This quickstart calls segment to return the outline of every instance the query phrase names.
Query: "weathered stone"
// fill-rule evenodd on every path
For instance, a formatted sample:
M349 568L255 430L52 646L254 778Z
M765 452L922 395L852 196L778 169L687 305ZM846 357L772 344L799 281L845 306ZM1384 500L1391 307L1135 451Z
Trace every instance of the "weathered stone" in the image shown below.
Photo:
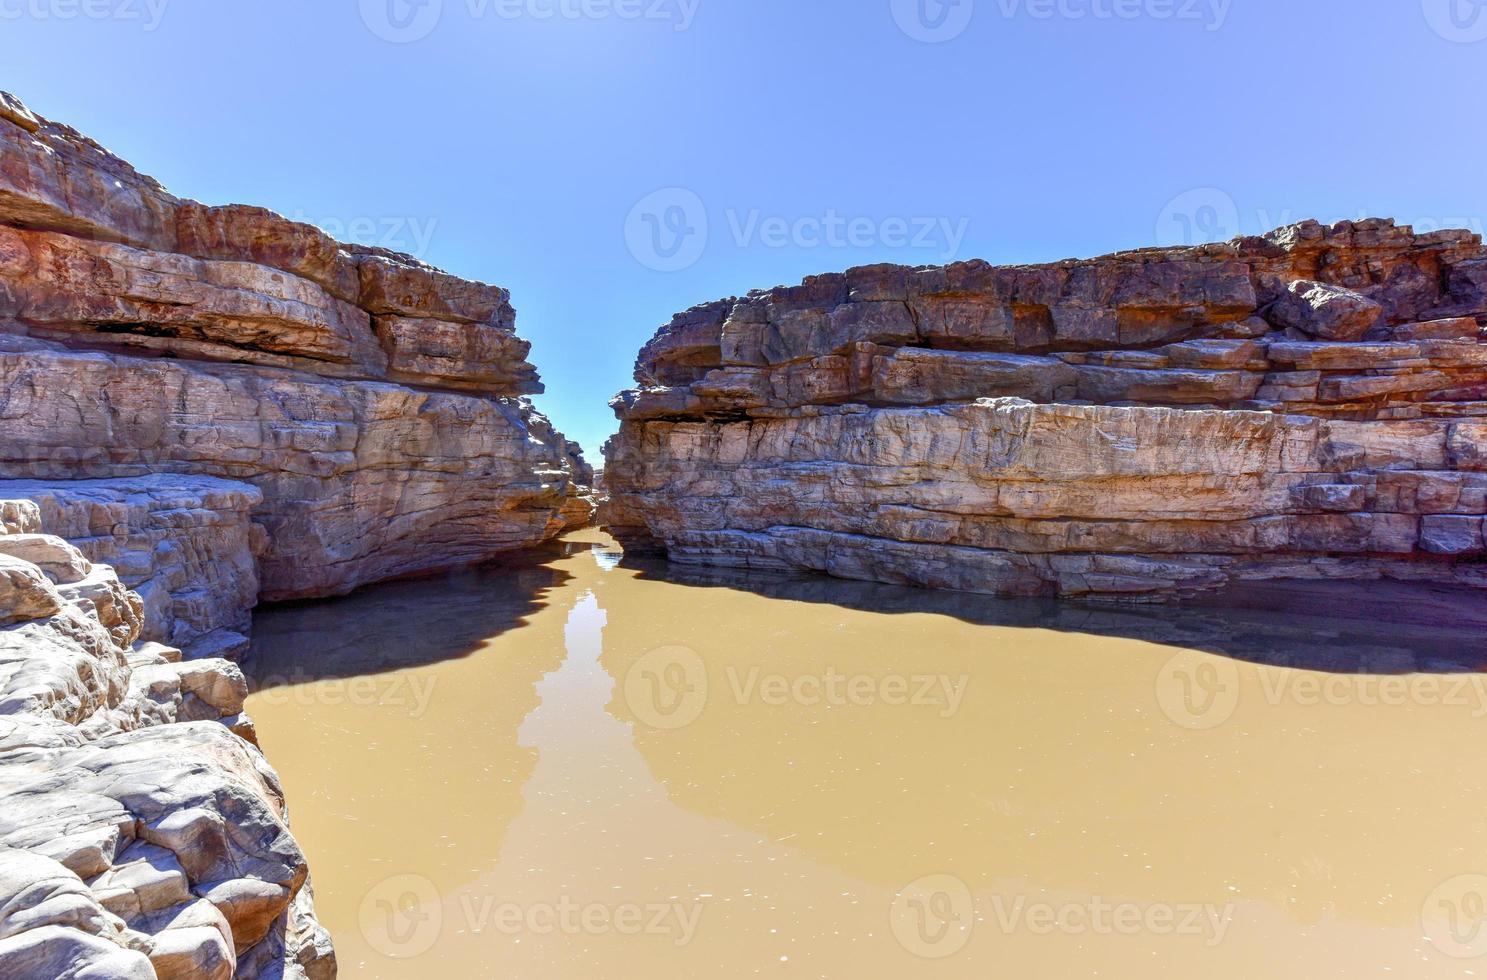
M1044 266L998 269L978 261L922 270L877 266L697 308L673 321L642 353L636 377L649 386L613 401L623 425L606 450L607 526L634 547L657 547L682 562L787 568L969 591L1147 599L1220 587L1232 574L1325 574L1478 583L1468 567L1430 553L1444 538L1433 518L1475 520L1487 511L1487 491L1464 471L1487 470L1487 422L1449 419L1487 413L1487 348L1468 325L1487 312L1487 295L1474 307L1482 242L1470 233L1419 235L1386 221L1295 225L1262 237L1198 249L1152 250Z
M8 97L0 129L0 399L0 478L113 480L161 473L216 477L252 483L264 497L252 514L267 536L262 582L270 598L335 594L378 579L476 561L541 541L577 518L587 488L574 481L561 436L517 396L542 390L505 289L454 277L404 254L335 242L320 231L259 208L206 206L180 199L76 132L32 115ZM211 603L192 611L181 587L161 597L140 581L153 619L170 605L205 642ZM149 557L133 549L117 554L130 578L145 575ZM185 646L199 641L164 629L151 636Z
M360 276L355 259L328 235L313 226L290 221L266 209L241 205L210 207L191 201L182 201L177 211L178 247L183 253L200 258L253 263L273 267L317 283L333 296L349 303L356 303L360 294Z
M125 585L139 593L145 605L143 639L185 648L193 654L214 644L217 632L246 633L259 590L256 555L263 547L262 531L252 520L251 511L263 503L262 493L250 485L202 477L162 475L110 481L0 481L0 497L29 501L37 510L38 526L64 538L93 563L112 565ZM0 548L14 548L18 538L0 538Z
M0 976L173 977L285 976L329 980L336 967L329 937L315 920L305 859L287 828L280 782L254 745L242 670L222 658L244 646L249 610L262 593L274 598L336 594L379 579L472 562L542 541L591 517L593 473L579 452L519 395L542 390L505 289L456 278L404 254L347 244L258 207L210 207L179 198L88 139L0 94Z
M232 977L240 951L258 965L252 975L277 975L292 964L307 970L330 958L328 947L310 922L304 858L287 829L278 781L258 751L228 729L239 724L247 684L239 668L223 661L174 662L167 650L130 652L139 634L138 599L125 592L109 566L93 566L61 539L24 535L17 542L0 535L0 562L30 569L30 579L51 586L57 610L0 631L0 925L0 975ZM33 555L67 579L85 570L80 581L52 586L43 570L11 554ZM28 611L14 596L0 596L0 614L13 620ZM297 901L304 917L292 928L284 914Z
M485 324L465 324L436 319L378 316L375 320L375 331L388 356L390 380L429 386L496 390L516 394L538 394L544 390L535 370L526 360L531 345L515 336L513 331Z
M1298 330L1308 335L1328 340L1346 341L1359 339L1383 317L1383 309L1380 304L1352 291L1324 283L1301 280L1289 284L1285 292L1266 313L1267 319L1276 326Z
M41 569L24 560L0 552L0 625L40 618L54 614L61 609L61 600Z
M1483 516L1444 515L1422 517L1421 524L1420 545L1423 550L1434 554L1457 555L1479 553L1484 550L1483 537Z
M166 361L40 349L0 356L0 396L8 396L13 415L0 421L0 473L42 480L133 477L149 471L207 475L251 482L264 496L253 516L268 532L261 568L263 594L270 599L344 593L367 582L481 559L541 542L565 498L567 469L561 439L539 437L537 415L526 405L442 392L424 392L383 384L335 382L307 375L244 367L228 369Z
M150 251L58 234L0 227L0 289L10 297L6 313L28 324L35 336L64 337L79 332L103 334L110 342L145 346L164 337L193 343L196 355L232 359L249 350L354 365L368 376L383 375L386 357L375 341L367 313L326 293L319 285L266 266L243 262L204 261L177 254Z

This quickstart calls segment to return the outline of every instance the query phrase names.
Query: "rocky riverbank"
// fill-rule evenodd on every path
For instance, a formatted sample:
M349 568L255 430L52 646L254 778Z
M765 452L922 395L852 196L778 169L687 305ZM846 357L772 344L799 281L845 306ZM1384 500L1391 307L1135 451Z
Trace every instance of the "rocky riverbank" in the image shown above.
M93 141L0 92L0 973L6 976L331 978L336 969L328 937L315 921L305 860L289 831L284 796L242 710L247 683L232 660L246 649L252 609L260 600L333 596L382 580L468 564L541 543L593 516L592 469L525 397L543 390L505 289L456 278L405 254L347 244L258 207L205 205L177 197Z
M238 666L219 657L184 661L179 650L140 641L145 605L107 565L94 565L63 539L42 533L41 510L30 500L0 502L6 526L0 537L0 975L20 977L334 977L336 964L328 937L315 921L306 862L288 829L286 807L277 777L256 747L253 723L242 711L248 687Z
M841 577L987 593L1152 599L1216 589L1235 579L1379 578L1487 586L1483 524L1487 505L1487 253L1469 232L1416 233L1386 220L1322 225L1310 222L1221 245L1137 251L1082 261L1000 269L977 261L936 268L867 267L694 308L661 329L638 357L635 388L613 402L623 426L606 450L607 524L629 547L663 549L675 562L824 572Z

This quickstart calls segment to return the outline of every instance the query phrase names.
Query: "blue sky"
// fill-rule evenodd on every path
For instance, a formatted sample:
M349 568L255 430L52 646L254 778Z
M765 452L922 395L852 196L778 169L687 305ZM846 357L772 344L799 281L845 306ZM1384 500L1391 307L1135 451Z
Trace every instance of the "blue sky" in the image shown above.
M635 351L673 313L700 302L870 262L1045 261L1161 242L1223 238L1306 217L1393 216L1425 226L1482 226L1487 212L1481 96L1487 91L1487 0L957 0L480 0L33 0L0 0L0 83L40 112L79 127L186 197L263 205L351 238L406 250L458 274L508 286L549 391L537 403L594 455L615 425L606 401L629 382Z

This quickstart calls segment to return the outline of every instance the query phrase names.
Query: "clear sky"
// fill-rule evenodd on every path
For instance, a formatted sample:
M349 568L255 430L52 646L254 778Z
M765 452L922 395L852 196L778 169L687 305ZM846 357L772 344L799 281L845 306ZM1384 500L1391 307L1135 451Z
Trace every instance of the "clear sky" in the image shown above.
M1484 226L1486 187L1487 0L926 0L92 0L0 0L0 83L40 112L80 128L186 197L264 205L342 236L410 251L457 274L507 285L549 391L537 403L594 456L615 425L606 401L629 382L635 352L675 312L701 302L869 262L932 263L975 256L998 262L1055 260L1162 242L1224 238L1311 216L1332 220L1378 213L1423 225Z

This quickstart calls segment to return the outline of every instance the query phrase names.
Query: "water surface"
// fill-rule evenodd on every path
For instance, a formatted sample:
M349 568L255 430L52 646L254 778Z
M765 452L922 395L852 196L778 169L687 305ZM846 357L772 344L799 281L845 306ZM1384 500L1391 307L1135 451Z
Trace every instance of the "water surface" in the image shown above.
M319 913L336 940L343 977L492 978L1201 978L1454 977L1487 975L1486 772L1476 758L1487 723L1481 609L1439 596L1423 627L1334 617L1360 611L1388 621L1393 593L1292 592L1240 608L1115 610L951 596L866 584L750 577L624 561L609 538L588 530L554 550L506 567L376 587L340 601L266 609L257 616L249 709L286 788L294 828L311 861Z

